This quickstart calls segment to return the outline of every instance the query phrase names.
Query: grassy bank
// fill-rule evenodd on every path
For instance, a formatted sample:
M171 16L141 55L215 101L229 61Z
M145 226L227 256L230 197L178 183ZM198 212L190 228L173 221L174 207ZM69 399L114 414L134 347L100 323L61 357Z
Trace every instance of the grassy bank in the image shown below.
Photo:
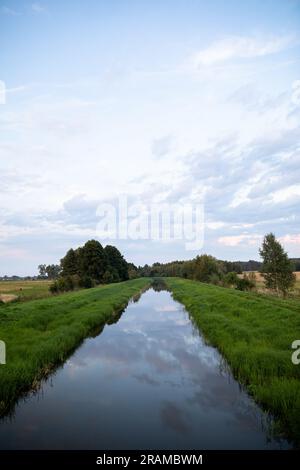
M229 363L236 378L245 385L254 398L267 410L275 415L282 430L300 446L300 365L294 365L291 360L291 343L296 339L300 339L300 305L298 300L285 300L218 287L193 281L171 278L166 278L166 283L173 293L175 299L183 304L191 315L194 321L212 345L216 346Z
M4 305L0 310L0 339L6 343L6 365L0 365L0 414L7 412L21 393L37 386L39 381L51 370L65 359L72 351L95 327L110 321L115 312L125 307L130 298L136 295L147 286L150 282L147 278L139 279L66 294L45 299Z

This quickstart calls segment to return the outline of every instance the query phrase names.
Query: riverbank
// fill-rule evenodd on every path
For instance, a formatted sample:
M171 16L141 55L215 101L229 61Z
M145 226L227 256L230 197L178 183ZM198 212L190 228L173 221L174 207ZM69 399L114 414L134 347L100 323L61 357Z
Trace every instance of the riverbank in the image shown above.
M294 365L291 360L292 351L291 346L292 342L300 337L300 307L299 302L292 300L286 300L232 290L192 281L175 278L164 278L165 282L173 294L174 298L183 304L191 315L196 325L200 328L207 340L220 351L228 362L236 378L245 385L255 400L276 417L281 429L300 446L300 365Z
M0 415L6 413L22 393L34 388L38 388L40 380L47 376L51 370L64 361L68 356L94 328L112 320L114 314L123 309L132 297L136 296L150 284L150 279L143 278L70 293L41 300L29 301L25 303L15 303L2 306L0 310L0 340L4 341L6 346L6 365L0 365Z

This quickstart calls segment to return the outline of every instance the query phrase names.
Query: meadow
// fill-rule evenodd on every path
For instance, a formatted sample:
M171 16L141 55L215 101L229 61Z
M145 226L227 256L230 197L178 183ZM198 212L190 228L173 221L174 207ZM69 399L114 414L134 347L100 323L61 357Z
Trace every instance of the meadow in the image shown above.
M22 280L20 281L0 281L0 300L5 303L18 300L19 301L32 300L40 298L49 297L51 294L49 290L49 287L52 281L44 280L36 280L32 281L26 280Z
M193 321L201 330L208 341L219 350L230 366L234 375L247 389L254 398L267 411L271 412L277 420L277 426L300 446L300 365L294 365L291 360L292 351L291 344L296 339L300 339L300 306L299 301L292 299L282 299L255 293L247 293L192 281L175 278L166 278L165 282L175 298L185 306Z
M262 293L270 295L276 295L269 290L265 288L265 282L263 277L261 273L257 271L252 271L255 275L256 291ZM300 272L298 271L294 273L296 277L296 281L295 284L288 294L288 297L292 298L296 298L300 299ZM245 273L247 276L251 273L248 271L249 272L244 272L243 275L239 275L239 277L243 277Z
M103 286L39 300L6 304L0 307L0 339L6 343L6 364L0 366L0 415L7 413L21 394L31 389L37 389L41 380L47 376L54 368L65 360L68 356L93 329L103 326L107 322L111 322L114 318L127 304L130 299L139 295L150 283L149 279L143 278L130 281Z

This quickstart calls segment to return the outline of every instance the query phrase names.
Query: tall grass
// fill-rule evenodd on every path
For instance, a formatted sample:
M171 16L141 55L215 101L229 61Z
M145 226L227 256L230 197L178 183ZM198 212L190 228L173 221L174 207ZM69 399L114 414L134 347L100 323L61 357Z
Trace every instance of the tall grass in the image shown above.
M267 410L274 414L281 429L300 446L300 365L294 365L291 360L292 351L291 344L296 339L300 339L300 305L298 300L284 300L251 293L246 293L192 281L173 278L167 278L165 282L172 292L175 299L184 304L196 325L201 329L204 335L212 345L217 347L228 362L236 378L245 385L254 398Z
M93 329L113 320L115 314L126 306L130 298L136 295L151 283L148 278L139 279L66 294L59 296L45 299L5 305L0 307L0 339L6 343L7 354L6 365L0 365L0 414L5 414L13 405L21 393L38 386L40 380L48 374L53 368L64 360Z

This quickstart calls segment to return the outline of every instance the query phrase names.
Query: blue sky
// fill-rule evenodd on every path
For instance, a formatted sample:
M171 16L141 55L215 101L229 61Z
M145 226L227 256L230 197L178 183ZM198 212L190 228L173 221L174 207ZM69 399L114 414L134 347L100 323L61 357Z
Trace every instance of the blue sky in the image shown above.
M95 236L97 207L104 201L115 201L119 194L125 194L132 201L144 204L155 202L187 203L203 200L205 213L205 242L201 250L224 259L258 259L258 248L265 233L272 230L278 236L291 256L300 256L299 204L300 200L300 125L300 0L264 1L92 1L56 0L39 2L0 0L0 78L6 87L5 104L0 104L0 274L34 274L39 263L56 263L70 246L74 247ZM199 253L186 251L182 242L156 242L149 240L112 240L125 254L127 259L139 264L190 258Z

